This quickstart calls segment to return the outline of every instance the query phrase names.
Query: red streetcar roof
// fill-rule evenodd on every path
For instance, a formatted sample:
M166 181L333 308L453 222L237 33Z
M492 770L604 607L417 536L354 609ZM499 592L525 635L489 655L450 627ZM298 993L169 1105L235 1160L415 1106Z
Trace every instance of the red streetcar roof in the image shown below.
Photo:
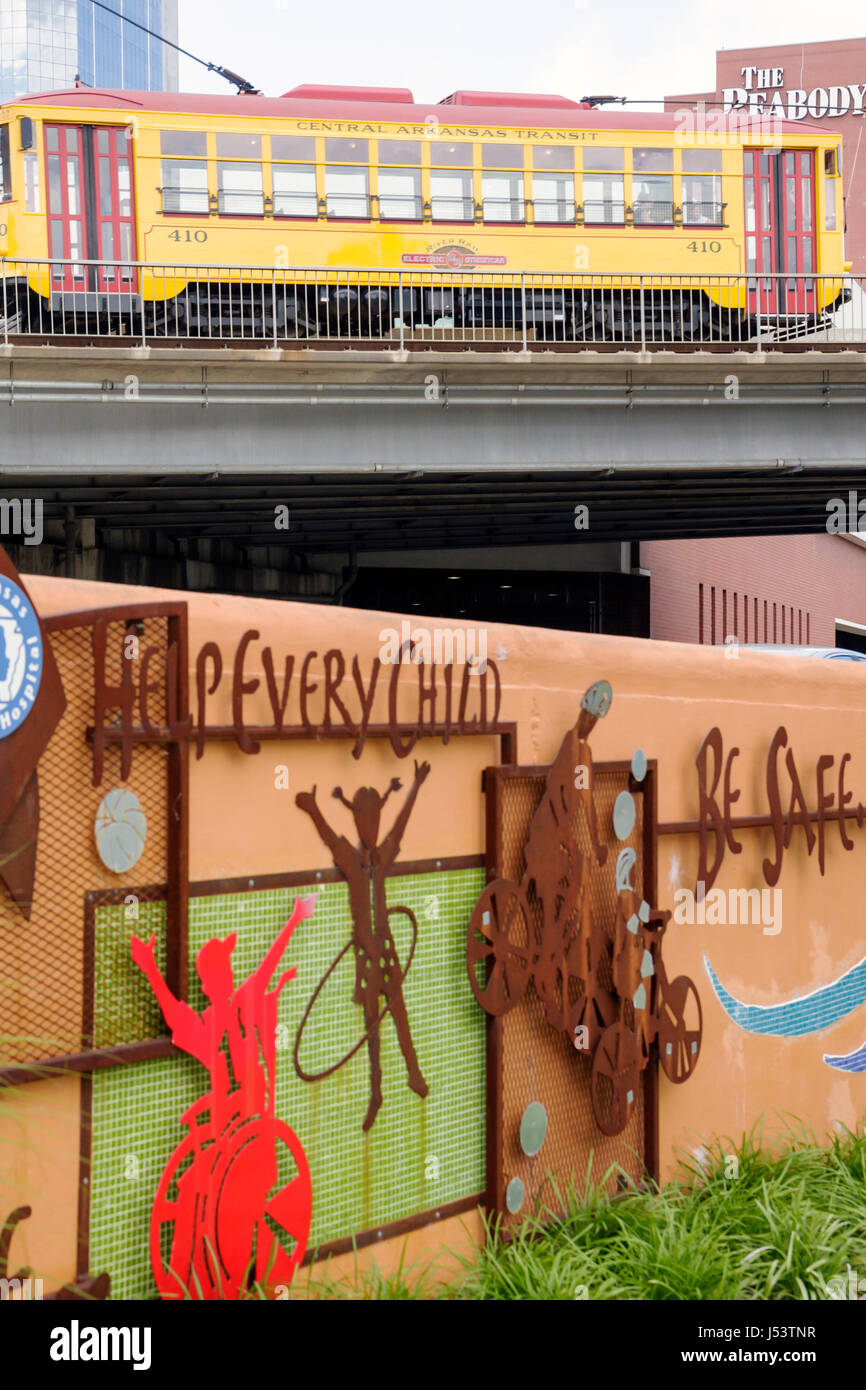
M384 102L413 105L414 101L413 93L408 89L379 87L345 86L333 86L317 84L303 84L283 94L282 100L288 99L332 101L337 100Z
M444 98L440 105L457 105L524 108L561 109L590 109L589 104L579 102L559 95L486 92L462 90Z
M313 115L315 119L424 125L432 116L444 124L525 129L530 124L535 128L574 128L599 131L636 130L671 132L684 129L682 113L588 109L577 104L557 106L528 104L552 100L548 97L471 93L462 94L495 101L489 106L476 106L468 102L412 103L395 100L394 89L358 89L378 91L377 99L346 99L345 88L333 88L341 97L299 97L296 92L275 98L239 94L169 93L105 90L79 87L23 96L7 104L55 105L82 108L140 110L178 114L300 119ZM754 123L756 135L767 133L759 117L742 116L735 129L746 133ZM803 122L780 121L775 128L787 133L808 131L823 133L819 128L805 126ZM470 107L472 111L449 118L449 106ZM526 102L526 105L495 105L498 98ZM564 103L569 99L560 97L552 99Z

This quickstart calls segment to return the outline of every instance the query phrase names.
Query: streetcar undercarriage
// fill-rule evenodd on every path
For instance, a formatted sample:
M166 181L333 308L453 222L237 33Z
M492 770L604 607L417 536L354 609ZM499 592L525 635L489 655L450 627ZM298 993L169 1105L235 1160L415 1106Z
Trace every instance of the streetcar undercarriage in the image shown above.
M702 343L749 342L758 336L758 318L739 309L719 307L701 290L648 288L561 288L458 286L371 286L347 284L189 283L178 296L147 302L132 294L105 296L67 292L43 299L21 282L9 281L0 311L9 332L68 336L84 334L151 335L157 339L313 339L366 340L403 338L407 335L500 341L523 340L590 343ZM761 314L759 335L769 341L791 341L832 326L832 313L847 296L844 292L836 303L811 313Z

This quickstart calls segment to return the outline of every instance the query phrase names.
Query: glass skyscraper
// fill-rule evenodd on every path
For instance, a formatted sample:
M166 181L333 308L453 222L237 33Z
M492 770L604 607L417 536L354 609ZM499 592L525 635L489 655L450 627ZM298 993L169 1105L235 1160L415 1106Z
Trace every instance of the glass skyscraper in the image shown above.
M174 50L124 21L129 18L175 42L178 34L178 0L104 0L118 14L117 18L87 0L0 0L0 102L16 96L72 87L77 76L88 86L112 89L171 91L178 89L178 55Z

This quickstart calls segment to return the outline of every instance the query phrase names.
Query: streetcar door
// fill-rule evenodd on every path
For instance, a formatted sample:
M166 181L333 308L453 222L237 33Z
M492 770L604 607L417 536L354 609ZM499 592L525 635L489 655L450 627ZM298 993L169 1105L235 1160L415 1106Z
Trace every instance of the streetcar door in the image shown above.
M44 133L47 186L47 205L50 255L72 263L52 265L51 282L53 291L82 291L128 294L138 290L138 272L132 264L136 258L135 215L132 176L132 144L126 128L46 124ZM114 265L86 266L87 261L120 262Z
M750 149L745 151L744 190L746 225L746 269L760 277L749 281L749 312L780 317L808 314L816 312L816 283L812 276L816 269L814 152L801 150L773 151Z

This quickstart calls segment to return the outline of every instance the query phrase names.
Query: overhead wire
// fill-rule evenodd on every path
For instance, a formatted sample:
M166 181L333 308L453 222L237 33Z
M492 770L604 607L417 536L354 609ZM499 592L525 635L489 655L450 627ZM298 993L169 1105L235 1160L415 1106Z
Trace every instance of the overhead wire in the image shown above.
M108 5L102 0L89 0L94 7L114 16L124 23L136 28L205 68L222 76L237 87L240 94L262 95L263 94L244 78L225 67L206 61L157 32Z

